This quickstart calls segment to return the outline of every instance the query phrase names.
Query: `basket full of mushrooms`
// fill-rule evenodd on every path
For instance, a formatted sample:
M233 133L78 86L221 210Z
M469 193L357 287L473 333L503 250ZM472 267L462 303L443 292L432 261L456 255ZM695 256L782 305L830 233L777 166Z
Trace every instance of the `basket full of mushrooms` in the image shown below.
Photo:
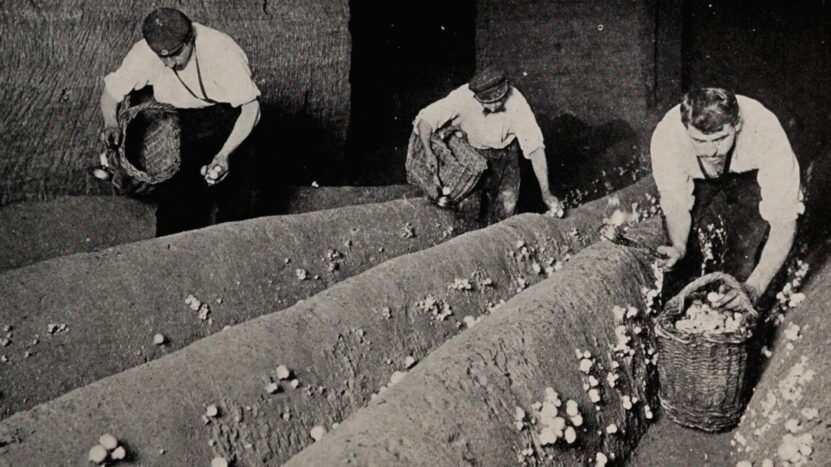
M676 296L667 302L663 312L657 319L655 329L658 352L657 370L660 382L659 393L663 410L674 421L682 425L712 432L728 429L738 423L747 401L748 367L752 355L753 337L758 315L738 281L728 274L717 272L700 277L689 284ZM721 291L732 289L738 293L739 308L728 310L714 306L721 300Z

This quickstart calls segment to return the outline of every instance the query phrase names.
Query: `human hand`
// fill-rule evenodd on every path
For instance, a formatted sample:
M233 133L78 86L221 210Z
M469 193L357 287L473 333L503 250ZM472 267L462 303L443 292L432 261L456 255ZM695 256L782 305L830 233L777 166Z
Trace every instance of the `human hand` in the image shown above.
M551 216L562 218L565 214L565 210L564 206L560 200L556 197L550 193L544 193L543 196L543 200L548 208L547 214Z
M685 256L685 252L671 245L662 245L657 248L657 252L660 257L658 261L659 267L663 270L671 270L679 260Z
M199 172L204 178L209 187L219 183L225 179L229 172L227 157L216 156L210 164L202 167Z
M712 307L734 311L738 311L742 310L742 302L740 292L734 289L730 288L723 284L722 284L719 289L721 296L718 300L716 300L712 303ZM754 306L760 295L756 287L745 282L741 284L743 290L747 295L752 305Z
M107 126L99 133L99 138L106 146L111 148L118 147L121 141L121 132L119 128L111 126Z

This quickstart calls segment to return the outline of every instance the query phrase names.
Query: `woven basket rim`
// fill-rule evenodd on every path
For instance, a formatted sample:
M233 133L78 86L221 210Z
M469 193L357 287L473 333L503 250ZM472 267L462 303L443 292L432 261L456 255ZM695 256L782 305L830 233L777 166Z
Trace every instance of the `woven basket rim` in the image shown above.
M671 339L684 344L693 344L697 342L706 342L720 344L743 344L753 336L752 329L758 318L758 314L753 307L738 281L731 275L721 272L714 272L700 277L688 284L674 297L668 301L664 308L664 312L656 319L655 333L659 336ZM737 331L714 334L707 334L691 333L674 328L674 323L682 316L685 311L684 307L686 299L693 293L704 287L715 282L721 282L727 286L739 292L743 310L741 310L743 320L742 324Z
M135 167L129 160L126 153L126 145L122 142L126 141L127 130L131 121L146 111L156 111L177 116L177 109L170 104L153 101L140 104L133 106L129 106L129 100L125 100L125 107L119 112L118 120L122 144L118 146L116 153L120 166L130 177L143 182L151 184L155 184L163 182L173 176L178 170L181 164L180 155L176 152L175 157L169 165L169 169L162 173L155 176L149 174Z

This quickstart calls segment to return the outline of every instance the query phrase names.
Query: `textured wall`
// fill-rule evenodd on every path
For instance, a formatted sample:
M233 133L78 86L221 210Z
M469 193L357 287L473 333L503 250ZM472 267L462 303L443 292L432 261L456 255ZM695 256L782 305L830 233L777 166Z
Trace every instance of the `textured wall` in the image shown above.
M351 47L348 26L348 0L221 1L217 0L142 1L136 0L11 0L0 3L0 30L4 30L0 56L0 100L5 110L0 119L0 205L24 198L41 198L55 194L74 194L101 191L101 185L86 175L85 169L95 161L101 148L96 137L102 123L97 104L102 86L101 77L118 66L131 45L140 38L141 21L147 13L157 6L176 6L196 21L231 34L247 53L257 83L263 94L264 115L256 140L263 156L303 153L305 158L341 158L349 115L349 90L348 75Z
M586 125L594 126L615 120L624 120L639 134L650 124L649 112L655 102L655 13L649 1L606 1L478 0L477 59L479 64L497 63L508 71L537 114L552 119L558 115L571 114Z

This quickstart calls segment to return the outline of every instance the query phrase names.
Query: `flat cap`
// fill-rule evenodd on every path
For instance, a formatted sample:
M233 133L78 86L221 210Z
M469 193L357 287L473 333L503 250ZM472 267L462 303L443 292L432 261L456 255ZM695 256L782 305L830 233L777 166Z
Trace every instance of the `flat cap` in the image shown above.
M176 54L192 37L193 33L191 20L181 11L171 8L160 8L153 11L145 18L142 29L143 35L147 43L154 52L160 56L168 56Z
M477 100L484 103L490 103L498 101L506 95L508 91L508 83L505 73L497 68L489 67L476 74L471 80L469 84L469 88L474 94Z

